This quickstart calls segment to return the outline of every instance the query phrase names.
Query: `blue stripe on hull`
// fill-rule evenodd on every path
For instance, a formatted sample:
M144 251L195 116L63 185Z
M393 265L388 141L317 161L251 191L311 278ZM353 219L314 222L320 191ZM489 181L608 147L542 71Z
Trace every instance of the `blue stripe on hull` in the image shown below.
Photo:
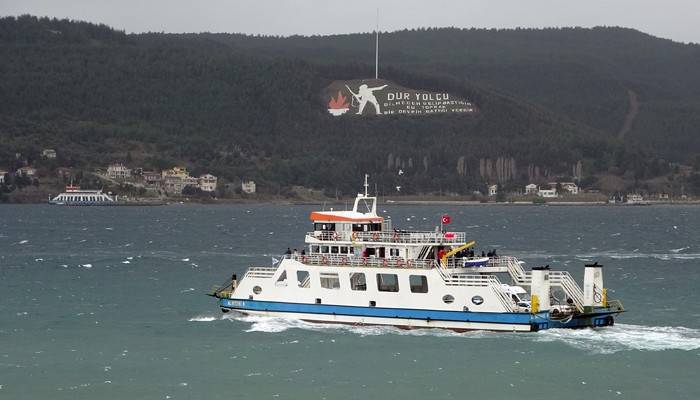
M548 321L548 313L544 312L535 315L528 313L508 313L457 311L447 311L397 308L366 307L319 304L291 303L267 301L249 300L220 299L220 306L224 308L246 311L263 311L328 315L339 315L361 317L372 317L406 319L461 322L529 325L533 322L533 318L543 321Z
M269 301L225 299L219 301L220 307L242 311L261 311L329 315L337 315L359 317L368 317L423 320L520 325L530 325L533 331L557 328L577 328L609 326L614 324L613 315L618 313L604 308L600 308L589 314L581 314L562 320L550 319L550 312L541 312L536 314L509 312L492 312L448 311L417 309L348 306L339 305L294 303Z

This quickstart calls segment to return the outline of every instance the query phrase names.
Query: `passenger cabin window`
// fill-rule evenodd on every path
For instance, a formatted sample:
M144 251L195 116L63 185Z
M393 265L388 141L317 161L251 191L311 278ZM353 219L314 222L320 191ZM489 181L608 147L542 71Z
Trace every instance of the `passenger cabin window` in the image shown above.
M428 293L428 285L426 276L420 275L410 275L409 278L410 288L412 293Z
M298 287L303 288L309 288L310 286L310 276L308 271L297 270L297 281Z
M321 251L319 252L327 254L329 251L329 246L321 246Z
M399 292L398 278L396 274L377 274L377 286L379 291L388 292Z
M335 224L333 223L315 223L314 226L314 230L317 231L335 231L336 229Z
M389 250L390 256L394 257L398 257L400 255L399 250L398 248L390 248Z
M383 230L382 229L381 223L367 223L363 224L352 224L352 231L357 232L379 231Z
M365 274L363 273L350 273L350 277L351 289L357 291L366 291L367 287Z
M319 253L319 249L320 249L318 245L312 245L311 248L311 253Z
M340 253L342 254L346 254L350 253L348 251L348 247L346 246L341 246L340 249Z
M331 246L331 253L334 254L338 254L339 250L339 247L337 246Z
M339 277L337 273L320 273L320 279L321 287L327 289L340 289Z

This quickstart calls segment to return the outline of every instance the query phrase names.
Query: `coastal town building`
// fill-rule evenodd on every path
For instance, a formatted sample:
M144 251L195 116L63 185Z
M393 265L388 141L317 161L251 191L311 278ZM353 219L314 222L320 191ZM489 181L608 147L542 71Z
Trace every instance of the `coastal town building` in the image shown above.
M496 196L497 194L498 189L498 185L489 185L488 188L488 196Z
M163 170L162 173L163 180L168 177L178 177L184 180L188 177L189 177L189 173L185 167L177 167L177 166L170 169Z
M535 184L532 183L525 186L525 195L536 195L538 191L538 186Z
M571 182L549 182L548 184L550 188L551 189L555 189L556 191L557 186L560 186L562 190L563 191L569 194L574 195L578 195L579 193L579 188L575 183Z
M638 194L631 194L627 196L627 198L626 202L629 204L640 204L644 203L644 199L642 195Z
M170 194L181 194L184 188L188 186L197 187L199 183L197 178L189 176L184 177L184 178L178 175L168 175L163 179L162 184L163 189Z
M43 149L42 154L42 158L49 159L55 159L57 156L57 154L55 150L53 149Z
M25 166L16 170L16 176L30 177L34 177L36 174L36 169L30 166Z
M203 174L198 179L198 185L201 190L207 192L212 192L216 190L217 184L217 177L210 174Z
M579 188L575 183L571 182L562 182L561 185L562 189L568 192L569 194L574 195L578 195L579 193Z
M256 191L256 185L254 181L250 180L251 181L243 181L241 184L241 189L243 193L250 194L254 194Z
M161 183L163 179L161 173L152 171L143 171L142 176L145 185L152 186L160 186Z
M107 171L107 176L112 179L128 179L131 175L131 170L125 166L121 163L113 163L108 166Z
M541 189L537 191L537 196L544 198L557 198L558 196L556 189Z

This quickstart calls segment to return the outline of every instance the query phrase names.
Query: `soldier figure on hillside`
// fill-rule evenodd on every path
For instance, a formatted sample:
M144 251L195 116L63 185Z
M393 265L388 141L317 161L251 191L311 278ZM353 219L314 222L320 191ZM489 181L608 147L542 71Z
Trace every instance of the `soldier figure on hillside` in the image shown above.
M380 87L369 88L367 84L363 84L359 86L357 94L352 91L346 84L346 86L355 99L357 99L359 106L358 110L357 115L361 115L363 111L365 106L368 102L375 106L375 110L377 115L381 114L380 107L376 98L373 93L373 92L377 90L381 90L387 87L389 85L378 86Z

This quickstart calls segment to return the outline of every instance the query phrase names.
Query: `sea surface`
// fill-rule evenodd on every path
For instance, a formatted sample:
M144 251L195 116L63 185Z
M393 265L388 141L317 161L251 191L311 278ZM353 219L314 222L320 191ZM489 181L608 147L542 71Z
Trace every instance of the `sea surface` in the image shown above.
M311 324L292 320L221 315L214 299L204 295L210 288L252 265L270 265L272 258L290 248L301 248L313 206L259 205L174 205L159 207L55 207L40 205L0 205L0 399L424 399L700 399L700 305L698 285L700 274L700 208L689 206L614 207L483 206L379 206L401 229L433 229L443 212L452 215L451 229L467 231L479 249L497 248L499 254L512 254L526 261L528 267L545 264L570 271L581 280L585 263L597 261L605 266L605 282L611 298L620 298L628 310L613 327L595 330L551 331L521 334L481 332L461 333L439 330L404 331L388 327L356 327Z

